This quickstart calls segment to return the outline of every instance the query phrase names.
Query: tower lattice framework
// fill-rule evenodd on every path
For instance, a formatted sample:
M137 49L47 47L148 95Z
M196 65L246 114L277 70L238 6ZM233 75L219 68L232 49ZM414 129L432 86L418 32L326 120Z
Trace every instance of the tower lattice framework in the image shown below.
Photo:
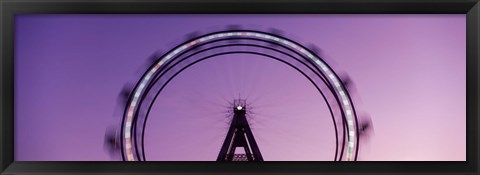
M263 161L263 159L248 122L246 118L246 111L247 109L245 100L238 99L234 101L234 108L233 106L234 115L224 142L217 159L217 161ZM237 148L244 150L244 153L236 153Z

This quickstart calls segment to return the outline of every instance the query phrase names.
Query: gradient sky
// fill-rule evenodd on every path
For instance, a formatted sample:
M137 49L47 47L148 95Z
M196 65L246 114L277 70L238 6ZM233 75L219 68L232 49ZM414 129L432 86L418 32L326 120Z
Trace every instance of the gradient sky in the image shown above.
M245 29L268 31L271 27L283 31L284 36L307 45L314 45L322 50L321 55L338 73L347 74L354 82L353 98L358 114L368 114L373 122L373 134L361 143L359 160L466 160L466 26L465 15L16 15L15 26L15 161L25 161L112 160L103 147L106 127L121 124L120 105L116 102L123 85L136 82L148 65L149 57L156 52L165 51L184 41L187 34L198 31L204 33L227 29L226 25L240 25ZM324 101L311 84L299 74L285 65L259 56L245 55L223 56L202 62L184 71L167 86L155 103L146 130L146 142L147 160L215 160L225 136L228 125L228 102L240 96L252 104L251 109L253 114L249 117L255 137L265 160L332 160L335 151L333 126Z

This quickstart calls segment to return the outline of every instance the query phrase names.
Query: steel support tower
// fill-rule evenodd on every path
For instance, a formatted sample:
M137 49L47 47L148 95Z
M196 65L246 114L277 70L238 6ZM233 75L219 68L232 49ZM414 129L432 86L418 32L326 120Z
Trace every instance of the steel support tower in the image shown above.
M231 124L224 142L217 159L217 161L263 161L263 158L261 154L258 146L255 140L246 118L246 105L245 100L234 100L234 108L233 106L234 115ZM242 153L236 153L237 148L243 149Z

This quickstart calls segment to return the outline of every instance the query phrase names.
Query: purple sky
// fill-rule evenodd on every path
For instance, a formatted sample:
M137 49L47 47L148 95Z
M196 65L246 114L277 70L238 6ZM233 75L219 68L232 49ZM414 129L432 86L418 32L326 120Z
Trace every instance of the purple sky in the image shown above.
M184 41L186 34L197 31L208 32L223 30L228 25L241 25L244 29L263 30L274 28L284 31L285 36L306 45L313 44L322 50L322 57L339 73L348 74L355 84L353 96L357 111L371 116L374 132L369 139L361 142L359 160L466 160L466 28L465 15L216 15L18 15L15 20L15 157L16 161L67 160L111 160L103 145L105 130L108 126L118 125L121 118L117 98L123 86L128 83L134 83L145 70L150 56L158 51L165 51ZM184 71L167 86L155 103L146 130L146 148L148 160L215 160L225 136L228 125L225 113L228 100L232 100L240 95L253 103L251 121L253 131L265 160L332 160L335 151L333 126L324 101L311 84L297 72L283 64L263 57L242 54L233 56L222 56L202 62Z

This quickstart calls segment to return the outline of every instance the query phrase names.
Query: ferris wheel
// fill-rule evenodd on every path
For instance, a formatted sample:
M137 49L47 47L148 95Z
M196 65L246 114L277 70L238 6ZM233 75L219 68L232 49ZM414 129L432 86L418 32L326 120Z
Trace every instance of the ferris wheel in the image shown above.
M286 65L300 74L315 88L327 105L330 117L331 117L335 135L335 152L333 161L356 161L358 156L361 127L358 122L357 115L351 96L345 84L330 66L316 54L306 47L290 39L274 34L260 31L246 30L227 30L207 34L193 38L175 47L161 57L149 67L137 82L129 94L124 109L121 125L115 141L118 145L121 153L122 161L147 161L145 147L145 130L154 102L158 99L159 95L172 80L183 71L196 64L203 61L217 58L221 56L241 54L254 55L267 59L274 60Z

